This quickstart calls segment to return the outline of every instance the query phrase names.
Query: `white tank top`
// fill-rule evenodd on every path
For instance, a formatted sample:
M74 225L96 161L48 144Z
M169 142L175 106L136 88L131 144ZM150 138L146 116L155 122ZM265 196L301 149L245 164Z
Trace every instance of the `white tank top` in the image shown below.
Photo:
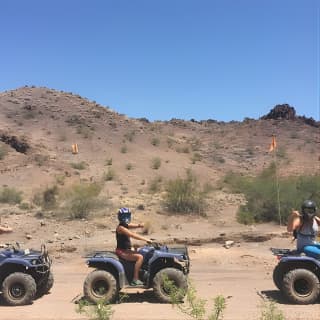
M304 223L300 229L297 234L297 249L302 252L303 247L307 245L311 245L315 243L316 239L319 229L317 222L314 218L312 223Z

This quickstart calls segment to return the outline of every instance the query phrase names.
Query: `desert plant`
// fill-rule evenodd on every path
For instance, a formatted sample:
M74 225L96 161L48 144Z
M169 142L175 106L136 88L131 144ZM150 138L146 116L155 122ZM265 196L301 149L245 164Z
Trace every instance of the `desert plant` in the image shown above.
M255 177L242 176L234 173L229 173L225 176L224 181L225 185L229 187L232 192L243 193L246 199L246 204L240 206L238 213L238 221L242 223L249 224L256 222L266 222L274 221L279 222L278 197L277 193L279 189L280 211L282 221L286 221L293 208L299 208L304 199L311 199L317 202L320 201L320 175L307 176L279 177L277 184L276 170L276 166L274 162Z
M201 161L202 157L198 152L195 152L192 156L191 160L192 164L194 164L198 161Z
M21 191L17 191L15 188L6 187L4 187L0 189L0 203L17 204L21 203L22 199L22 193Z
M160 142L160 139L157 137L152 137L151 142L152 145L155 146L159 146Z
M107 172L104 173L104 179L105 181L109 181L114 180L115 176L115 171L111 168L109 168Z
M40 167L47 163L49 159L49 156L47 155L39 154L35 154L34 156L34 160L39 167Z
M126 145L123 145L120 150L122 154L123 153L127 153L128 151L128 149Z
M79 170L83 170L87 168L87 163L83 161L75 163L70 163L70 166L74 169Z
M107 166L111 166L113 162L113 160L114 159L110 158L106 160L105 165Z
M64 211L70 218L74 219L78 219L87 218L94 209L103 204L97 199L102 189L102 185L95 183L87 184L83 183L81 184L77 184L72 186L72 188L65 193L66 201L64 205Z
M158 193L156 192L160 192L161 188L161 184L163 179L162 178L161 176L158 176L153 179L149 181L148 186L148 191L153 194Z
M3 160L7 154L7 150L6 147L0 145L0 160Z
M127 163L125 167L127 168L125 169L129 171L133 169L133 164L131 163Z
M261 306L261 315L259 319L260 320L285 320L285 318L282 311L278 309L274 301L264 301L264 302Z
M98 301L98 303L94 305L90 305L87 301L81 299L78 303L76 310L77 313L86 315L90 320L110 320L114 312L111 305L107 303L102 299L102 300Z
M198 297L197 292L194 286L189 282L187 291L185 292L175 286L174 282L166 277L164 280L164 289L168 292L170 296L170 301L173 307L177 307L179 311L191 318L199 320L205 320L203 319L214 320L219 320L223 318L223 313L226 307L226 300L224 296L220 295L216 296L213 300L214 303L212 311L208 314L206 308L207 300ZM186 296L185 303L181 303L181 297L185 295Z
M196 176L189 170L187 170L185 179L179 177L174 180L169 180L166 188L166 192L163 203L165 208L169 211L180 213L190 213L194 212L200 214L204 214L207 204L206 199L208 190L201 187L197 180Z
M133 142L136 132L134 131L136 130L132 130L126 133L125 134L124 136L126 140L130 141L128 142Z
M156 170L160 168L161 164L161 159L158 157L156 157L152 159L151 162L151 168Z

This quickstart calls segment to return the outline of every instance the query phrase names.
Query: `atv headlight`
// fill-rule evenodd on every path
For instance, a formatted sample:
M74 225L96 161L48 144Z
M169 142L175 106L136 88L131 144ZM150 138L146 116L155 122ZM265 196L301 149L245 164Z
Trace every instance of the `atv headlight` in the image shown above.
M31 264L33 265L37 265L38 264L38 260L37 259L33 259L32 261L31 259Z

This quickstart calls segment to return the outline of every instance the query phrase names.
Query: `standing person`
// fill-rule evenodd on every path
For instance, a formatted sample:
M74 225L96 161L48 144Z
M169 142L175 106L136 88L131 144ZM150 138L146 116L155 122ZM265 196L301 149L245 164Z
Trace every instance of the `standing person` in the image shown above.
M287 229L289 232L293 232L297 240L297 249L299 252L303 252L307 255L315 258L320 260L320 243L316 241L317 236L319 231L320 219L316 214L317 209L314 201L309 200L305 200L302 204L301 209L301 214L298 210L293 210L290 217L288 222Z
M118 212L118 216L119 224L116 229L116 237L117 243L116 254L123 259L129 261L135 261L133 280L130 284L132 286L143 285L143 282L139 280L139 272L143 262L143 256L132 249L131 238L148 242L152 241L136 233L129 230L135 228L142 228L145 226L142 224L135 224L131 223L131 213L130 209L126 208L121 208Z

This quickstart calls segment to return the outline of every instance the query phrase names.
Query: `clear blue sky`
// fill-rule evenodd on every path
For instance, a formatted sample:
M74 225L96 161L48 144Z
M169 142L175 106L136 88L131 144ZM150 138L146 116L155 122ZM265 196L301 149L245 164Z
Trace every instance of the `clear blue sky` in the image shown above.
M75 93L131 117L145 117L151 120L168 120L172 118L204 120L213 119L222 121L241 120L247 117L256 119L266 114L277 104L287 103L295 107L298 114L319 120L319 30L320 0L107 0L1 0L0 5L0 92L28 85L42 86Z

